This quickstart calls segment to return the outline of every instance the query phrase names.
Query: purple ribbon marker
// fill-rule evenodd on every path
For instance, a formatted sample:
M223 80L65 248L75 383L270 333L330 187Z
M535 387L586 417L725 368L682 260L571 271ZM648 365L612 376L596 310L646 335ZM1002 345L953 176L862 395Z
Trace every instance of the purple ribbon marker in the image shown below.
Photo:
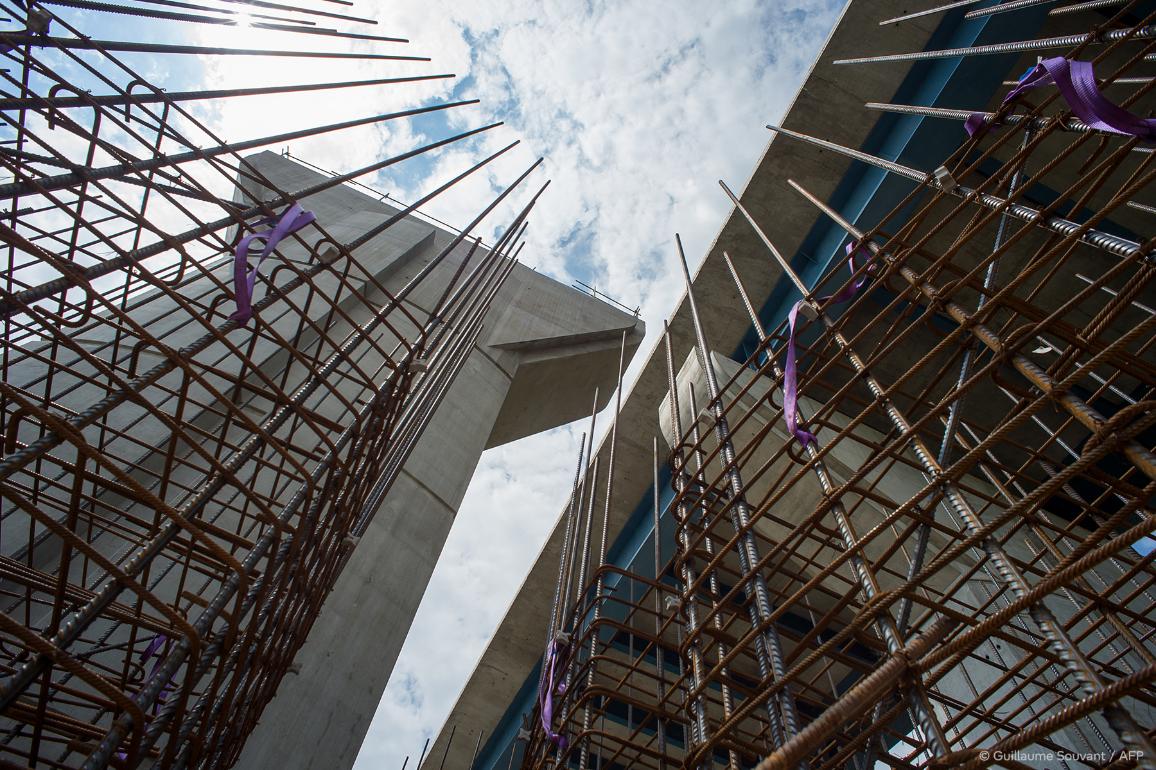
M554 701L554 695L561 696L565 694L565 682L559 682L555 687L555 681L557 669L561 654L565 652L566 646L561 640L555 639L550 646L545 663L547 670L547 674L544 689L540 689L539 700L541 715L541 722L548 739L564 751L568 747L568 742L565 736L558 732L554 732L552 728Z
M315 214L304 211L296 202L284 211L272 229L251 233L240 240L235 248L234 277L236 311L230 315L230 319L238 321L243 327L252 316L252 297L259 268L264 259L271 254L281 240L306 226L315 220ZM250 247L254 239L263 239L264 246L250 270L247 261ZM273 219L262 220L260 224L273 224Z
M1138 137L1149 141L1156 140L1156 119L1143 118L1115 104L1101 94L1091 62L1069 60L1063 57L1054 57L1042 61L1022 76L1018 84L1004 98L1001 106L1019 97L1026 91L1037 87L1054 84L1074 115L1091 128L1115 134ZM989 125L984 113L974 113L965 120L965 130L973 137Z
M798 396L796 334L796 324L798 315L805 306L809 309L809 303L805 298L794 303L788 315L789 330L784 378L784 412L787 429L805 448L811 443L817 441L815 435L799 426L797 410ZM817 303L841 304L853 298L867 281L867 275L865 274L851 284L833 295L818 298ZM856 255L863 254L869 263L872 255L860 244L854 242L847 244L845 251L848 256L848 265L853 275L857 269L855 262ZM868 274L872 270L873 266L868 268Z
M158 671L163 661L158 653L163 645L169 640L165 634L156 634L142 652L140 661L142 666L147 663L155 654L157 659L147 677L146 681L152 678ZM164 704L166 696L170 690L172 682L170 678L163 688L152 708L154 716L159 710L160 706ZM123 751L117 751L115 757L121 761L127 760L127 754Z
M142 666L155 656L157 658L148 675L147 679L154 677L161 666L163 660L162 656L158 654L162 646L168 641L168 636L157 633L142 653L141 658ZM171 678L161 690L153 707L154 715L164 703L167 695L170 691L172 683Z

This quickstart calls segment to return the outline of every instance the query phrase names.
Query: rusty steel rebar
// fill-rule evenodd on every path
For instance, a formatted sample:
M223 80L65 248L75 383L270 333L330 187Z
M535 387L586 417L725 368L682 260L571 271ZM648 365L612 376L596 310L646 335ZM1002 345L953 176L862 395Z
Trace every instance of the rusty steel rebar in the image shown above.
M674 322L666 333L668 466L673 499L660 505L656 467L654 532L668 514L676 551L649 578L649 565L603 565L601 617L570 617L569 634L587 651L570 665L591 675L582 691L568 692L558 729L597 748L598 767L799 767L834 770L892 767L1153 767L1156 762L1156 618L1153 614L1156 476L1156 242L1147 213L1156 163L1135 137L1096 132L1072 116L1054 90L1037 98L985 114L1015 127L966 137L933 173L791 128L771 128L798 151L826 153L814 168L864 163L913 182L886 215L859 222L811 189L836 190L832 179L760 181L796 191L840 248L826 262L774 245L793 231L764 207L764 194L731 195L736 220L750 224L749 255L733 239L700 269L716 276L729 270L752 331L735 361L709 351L702 326L723 291L697 292L688 267L682 362L675 359ZM1135 111L1150 109L1154 82L1142 68L1151 60L1156 14L1137 2L1077 3L1068 14L1102 12L1112 23L1078 35L1046 26L1035 40L862 60L867 62L1068 48L1070 57L1095 56L1100 80L1118 103ZM759 306L739 275L742 259L771 272L789 297L806 307L790 330L781 305ZM788 340L796 346L797 420L818 438L803 445L785 427ZM573 762L569 752L547 752L533 731L521 766L534 770ZM869 109L957 120L972 114L963 108L871 103ZM976 9L973 18L1045 4L1026 0ZM681 407L695 391L709 394L687 421ZM787 697L796 707L797 733L780 720ZM910 18L976 5L962 1L906 15ZM773 673L766 652L771 632L780 646ZM662 661L677 651L678 674Z
M528 220L546 185L522 199L492 245L472 233L519 196L540 159L490 199L470 204L478 214L458 232L435 227L414 249L423 259L411 276L387 279L374 241L512 150L509 142L409 204L381 205L378 220L345 239L323 217L274 245L259 278L249 322L232 317L234 250L240 238L268 227L287 207L494 130L498 122L437 138L387 158L354 158L349 173L318 175L301 189L282 189L247 152L294 138L344 135L355 128L472 106L477 100L450 101L329 122L229 143L188 107L200 102L388 88L453 76L421 74L198 91L170 90L118 57L121 52L151 53L163 77L168 55L264 55L418 62L429 59L379 51L376 45L407 40L319 26L311 18L356 25L377 23L351 14L259 0L228 0L277 12L253 24L285 40L277 50L105 41L85 34L71 9L140 16L161 25L234 23L238 12L191 3L150 2L177 11L77 0L26 7L7 4L5 93L0 109L8 131L0 162L12 180L1 186L0 245L7 261L0 304L5 339L0 351L3 454L0 458L0 598L0 762L15 767L230 767L308 634L321 606L483 332L487 315L516 266ZM302 33L356 42L350 52L303 51L292 39ZM419 289L433 292L422 310L408 298Z

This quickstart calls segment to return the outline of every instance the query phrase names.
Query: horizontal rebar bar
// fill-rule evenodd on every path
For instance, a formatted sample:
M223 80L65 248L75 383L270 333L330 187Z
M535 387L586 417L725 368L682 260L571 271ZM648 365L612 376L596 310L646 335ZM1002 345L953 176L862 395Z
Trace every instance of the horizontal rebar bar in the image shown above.
M89 50L102 52L143 53L206 56L256 56L358 60L383 60L425 62L431 61L428 57L387 54L331 51L305 51L289 49L254 49L104 40L55 37L15 32L0 32L0 44L15 48L30 46L38 48L56 48L66 50ZM409 42L401 38L390 38L390 42Z
M1001 14L1006 12L1035 7L1057 2L1060 0L1009 0L998 4L974 10L964 13L964 18L968 20Z
M976 46L834 60L836 65L928 60L969 56L994 55L1033 51L1067 49L1086 44L1106 44L1129 39L1142 40L1156 38L1156 26L1150 25L1135 28L1117 29L1098 32Z
M62 96L0 97L0 110L86 108L97 106L133 106L145 104L159 104L263 95L300 93L348 88L409 83L454 78L454 73L416 76L273 86L211 90L150 92L127 94L86 94L82 96Z
M958 8L977 4L983 0L955 0L955 2L951 2L944 5L923 10L909 13L896 17L878 22L880 26L898 23L944 12Z
M1048 14L1051 16L1059 16L1089 10L1097 10L1102 8L1122 5L1132 0L1089 0L1086 2L1082 2L1051 9Z

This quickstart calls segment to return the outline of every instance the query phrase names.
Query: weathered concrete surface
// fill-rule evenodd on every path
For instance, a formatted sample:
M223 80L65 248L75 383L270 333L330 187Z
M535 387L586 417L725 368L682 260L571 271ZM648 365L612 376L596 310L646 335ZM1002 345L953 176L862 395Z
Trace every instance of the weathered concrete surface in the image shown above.
M286 676L249 739L237 766L246 770L328 768L338 770L352 766L481 453L486 448L576 419L588 410L591 391L599 385L604 404L613 390L619 347L625 332L629 356L636 350L644 332L638 319L520 265L495 299L479 341L417 445L336 584L295 661L300 672ZM452 239L452 235L419 219L405 220L406 237L391 243L382 235L357 252L358 263L379 274L387 290L402 286ZM344 186L301 201L323 223L337 223L342 239L350 240L395 212L393 208ZM275 154L265 152L251 159L274 185L294 191L318 180L320 176ZM466 251L459 248L406 300L416 318L424 319Z
M862 107L866 101L890 101L910 64L889 63L851 69L832 64L835 59L863 54L867 48L880 54L924 49L937 23L935 16L880 28L877 21L911 10L906 0L849 3L782 122L783 126L853 147L862 146L876 119ZM445 763L446 768L467 768L480 730L486 742L541 655L563 533L561 517L467 683L429 753L440 758L445 750L451 724L458 726ZM815 209L786 184L786 179L796 179L821 198L827 198L850 166L845 158L782 138L772 139L739 198L783 253L794 254L817 219ZM708 341L714 349L729 352L737 347L751 325L721 256L724 249L731 256L755 305L761 307L782 275L739 212L733 212L727 219L694 280L697 303L711 310L702 317ZM657 433L656 411L667 390L664 352L659 341L623 403L609 530L611 543L651 485L651 437ZM671 315L671 336L675 361L683 361L693 346L693 330L685 296ZM605 468L609 446L605 440L598 451ZM725 180L737 192L739 180ZM864 41L864 30L870 30L870 46ZM693 262L695 245L688 244Z

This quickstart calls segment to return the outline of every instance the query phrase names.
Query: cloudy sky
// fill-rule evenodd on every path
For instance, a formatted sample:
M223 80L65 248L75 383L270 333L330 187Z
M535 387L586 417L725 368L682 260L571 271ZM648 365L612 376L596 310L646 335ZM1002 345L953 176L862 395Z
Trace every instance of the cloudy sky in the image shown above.
M741 190L770 137L763 126L780 118L834 22L843 0L728 0L722 4L687 0L504 0L500 2L429 0L362 0L350 12L378 18L374 33L410 38L411 44L333 42L245 28L183 27L70 11L104 37L261 48L296 46L431 56L432 63L236 57L204 59L123 55L167 89L236 87L455 72L457 79L392 87L199 103L189 110L226 140L234 141L450 99L480 99L482 104L412 121L395 121L288 144L290 153L330 170L344 171L496 119L507 124L468 143L368 179L376 188L408 202L515 138L523 145L426 210L449 223L465 224L498 190L540 155L548 160L531 181L553 183L532 217L522 261L567 283L580 279L641 310L649 331L626 387L682 291L673 244L673 234L680 231L693 265L701 259L729 208L715 181L721 177ZM567 426L484 454L357 762L358 770L400 767L441 725L560 512L572 472L581 425ZM501 229L516 201L482 225L488 241ZM224 174L213 184L226 195L232 182Z

